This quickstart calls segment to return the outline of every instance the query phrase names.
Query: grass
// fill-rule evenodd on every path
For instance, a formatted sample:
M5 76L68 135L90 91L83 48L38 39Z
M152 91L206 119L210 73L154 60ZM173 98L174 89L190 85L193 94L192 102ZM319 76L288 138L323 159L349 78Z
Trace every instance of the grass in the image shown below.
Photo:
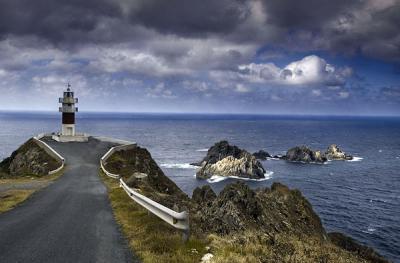
M339 248L331 243L326 241L322 241L317 238L309 237L300 238L286 234L273 237L273 242L270 237L266 236L262 237L254 233L246 233L238 237L222 237L215 235L210 235L211 245L215 254L213 259L213 263L236 263L259 262L285 262L289 263L293 262L312 263L316 262L325 263L331 262L340 263L349 263L368 262L351 253Z
M33 189L13 189L7 190L3 192L0 191L0 213L2 213L10 210L30 197L33 193L42 188L46 186L51 182L59 178L63 173L65 168L60 171L52 175L43 176L37 177L39 176L26 176L0 179L0 186L5 185L10 185L17 186L20 184L35 182L43 182L43 184L38 186Z
M187 243L183 242L181 233L177 230L157 217L149 213L143 208L132 200L119 186L118 180L110 178L100 171L100 175L108 189L110 200L116 220L120 224L132 250L144 263L157 263L161 262L165 263L180 262L200 262L201 257L206 253L207 240L191 237Z
M10 190L0 193L0 213L2 213L12 209L13 208L27 199L36 190Z

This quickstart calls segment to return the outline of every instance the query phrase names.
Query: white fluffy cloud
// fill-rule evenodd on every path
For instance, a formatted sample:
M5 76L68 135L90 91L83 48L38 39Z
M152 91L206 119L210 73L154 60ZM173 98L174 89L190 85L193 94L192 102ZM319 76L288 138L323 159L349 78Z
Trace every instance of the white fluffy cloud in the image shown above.
M238 78L244 81L252 83L267 83L285 85L292 85L303 86L308 85L313 86L317 85L322 86L340 86L345 84L347 78L352 75L352 69L348 67L336 67L328 63L322 58L315 55L307 56L300 60L292 62L282 68L280 68L273 63L259 64L253 63L245 65L240 65L238 68Z

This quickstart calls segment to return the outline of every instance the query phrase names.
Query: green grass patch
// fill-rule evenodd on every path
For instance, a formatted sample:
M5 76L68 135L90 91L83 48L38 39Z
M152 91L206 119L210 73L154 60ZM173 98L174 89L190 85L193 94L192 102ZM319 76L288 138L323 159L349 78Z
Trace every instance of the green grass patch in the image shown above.
M182 233L146 210L131 199L119 185L119 181L108 177L100 170L100 175L108 189L109 197L116 220L121 225L123 232L128 240L131 248L137 256L139 256L144 263L163 262L167 263L171 262L199 262L201 258L206 252L207 240L191 237L188 242L183 242L182 237Z

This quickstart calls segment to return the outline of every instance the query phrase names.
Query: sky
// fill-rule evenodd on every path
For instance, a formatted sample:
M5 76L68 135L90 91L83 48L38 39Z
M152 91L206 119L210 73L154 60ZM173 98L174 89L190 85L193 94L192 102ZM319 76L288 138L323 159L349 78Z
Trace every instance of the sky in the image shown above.
M58 110L58 99L69 82L79 100L79 111L132 112L226 113L275 114L352 115L400 115L400 0L201 0L0 0L0 110Z

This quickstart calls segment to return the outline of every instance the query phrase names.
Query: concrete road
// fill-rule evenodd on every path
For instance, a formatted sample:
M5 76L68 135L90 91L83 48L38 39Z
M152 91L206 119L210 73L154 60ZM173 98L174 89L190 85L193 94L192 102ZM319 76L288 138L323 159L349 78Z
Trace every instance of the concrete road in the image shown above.
M138 262L135 256L130 252L127 243L114 219L105 187L98 176L100 158L113 144L92 139L86 143L58 143L53 141L48 143L66 159L67 166L64 175L47 187L37 192L28 200L16 208L0 215L0 263L25 262L125 262Z

